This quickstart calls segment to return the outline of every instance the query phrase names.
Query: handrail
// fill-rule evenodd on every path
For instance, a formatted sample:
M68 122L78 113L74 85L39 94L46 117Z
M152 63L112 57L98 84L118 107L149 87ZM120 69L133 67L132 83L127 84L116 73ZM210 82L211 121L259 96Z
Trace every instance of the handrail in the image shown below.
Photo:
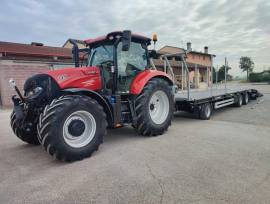
M151 66L152 69L157 70L155 65L152 59L153 58L150 58L150 62Z
M164 56L164 59L166 63L164 65L165 72L167 73L167 71L166 67L167 69L166 64L168 66L170 74L171 74L174 85L175 83L175 76L172 68L170 64L168 58L167 60L167 56Z
M185 60L183 56L181 56L182 59L184 64L185 70L187 74L187 99L190 100L190 83L189 72L188 67Z
M175 76L172 68L168 59L168 57L180 57L182 62L183 62L182 65L184 64L185 72L185 76L187 75L186 79L187 81L187 99L190 100L190 85L189 72L187 64L185 60L186 56L187 58L187 53L186 51L182 51L184 52L169 54L163 54L161 57L162 60L164 60L164 72L168 73L167 72L167 64L173 79L173 83L175 84ZM182 74L183 76L183 73Z

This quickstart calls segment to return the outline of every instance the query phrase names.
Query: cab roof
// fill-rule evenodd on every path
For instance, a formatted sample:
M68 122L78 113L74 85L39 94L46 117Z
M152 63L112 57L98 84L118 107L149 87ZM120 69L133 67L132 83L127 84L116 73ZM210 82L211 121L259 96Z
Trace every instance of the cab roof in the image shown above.
M122 36L123 34L123 32L121 31L113 31L115 32L111 32L104 36L96 37L98 38L88 39L84 41L88 46L94 46L103 43L107 41L114 40L119 36ZM150 45L151 41L151 39L142 35L137 34L133 33L131 35L132 41L136 41L140 42L145 43L148 45Z

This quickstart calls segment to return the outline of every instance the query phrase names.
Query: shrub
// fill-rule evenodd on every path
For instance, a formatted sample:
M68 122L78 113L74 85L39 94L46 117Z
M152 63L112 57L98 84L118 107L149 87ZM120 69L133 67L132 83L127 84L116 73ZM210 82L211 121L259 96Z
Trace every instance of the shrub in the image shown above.
M249 78L250 82L269 82L270 80L270 71L262 71L264 72L256 73L250 73Z

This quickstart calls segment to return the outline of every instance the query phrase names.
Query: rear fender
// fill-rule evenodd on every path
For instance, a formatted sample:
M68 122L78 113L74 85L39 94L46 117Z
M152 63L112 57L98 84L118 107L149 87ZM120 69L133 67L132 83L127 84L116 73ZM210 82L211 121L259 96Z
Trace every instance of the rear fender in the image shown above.
M136 95L140 94L145 86L148 82L150 80L154 78L161 78L168 82L171 86L173 86L173 82L170 76L164 72L156 70L146 70L137 75L136 77L133 81L131 85L130 92L132 94Z
M79 95L83 95L88 96L94 99L103 107L104 111L106 114L106 116L109 127L113 127L113 110L110 104L103 96L98 93L97 92L86 89L78 88L72 88L68 89L61 90L64 94Z

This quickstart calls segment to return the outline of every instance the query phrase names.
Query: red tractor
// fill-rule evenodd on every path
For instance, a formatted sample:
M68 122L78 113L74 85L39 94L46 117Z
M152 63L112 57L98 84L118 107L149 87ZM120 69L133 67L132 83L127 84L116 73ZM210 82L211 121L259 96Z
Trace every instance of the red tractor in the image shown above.
M151 42L151 39L137 34L133 34L129 31L122 32L112 32L104 36L93 39L86 40L87 48L79 49L76 43L72 40L73 47L72 51L75 68L66 68L32 76L24 83L24 94L22 95L14 83L12 83L18 96L13 96L14 110L11 116L11 126L15 134L23 141L32 144L41 144L50 155L60 160L67 161L79 160L89 156L98 149L99 145L103 142L103 138L106 133L106 128L116 128L130 123L141 136L155 136L163 134L171 124L174 106L173 82L169 75L161 71L153 70L150 64L150 57L156 53L147 49Z

